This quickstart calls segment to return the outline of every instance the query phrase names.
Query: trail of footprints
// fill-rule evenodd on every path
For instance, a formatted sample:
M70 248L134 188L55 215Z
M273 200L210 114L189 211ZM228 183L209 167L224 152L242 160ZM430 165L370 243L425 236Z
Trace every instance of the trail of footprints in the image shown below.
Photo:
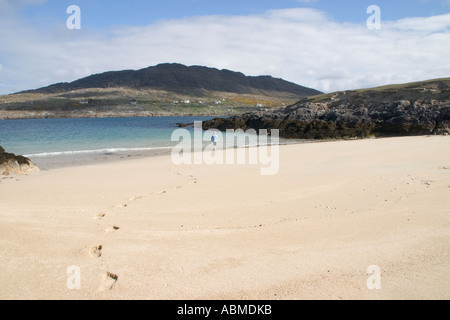
M109 271L108 271L102 275L101 284L98 291L105 292L113 289L114 286L119 279L119 276ZM98 259L102 258L104 248L102 244L97 246L88 247L88 252L91 258L95 258ZM130 198L127 202L117 205L111 207L111 212L117 209L127 208L127 207L131 206L133 202L140 200L147 197L141 195ZM104 233L108 234L116 232L120 230L120 226L114 225L104 229ZM98 222L100 222L108 216L103 212L96 215L93 219ZM190 174L188 184L193 185L198 184L198 179L194 176ZM148 196L159 196L167 194L169 192L166 190L162 190L151 194ZM183 186L177 186L173 189L178 190L183 189ZM182 174L177 172L176 175L179 176L183 176Z

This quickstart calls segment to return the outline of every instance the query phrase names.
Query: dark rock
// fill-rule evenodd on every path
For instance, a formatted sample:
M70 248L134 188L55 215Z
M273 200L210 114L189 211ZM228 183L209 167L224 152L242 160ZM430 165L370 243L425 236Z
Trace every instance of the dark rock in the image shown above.
M194 125L194 123L186 123L188 124L184 123L177 123L177 125L176 123L177 127L182 128L193 127Z
M450 79L445 79L404 85L391 86L366 90L349 91L307 98L293 105L262 114L256 112L226 119L214 119L203 123L204 129L214 128L219 130L234 129L279 129L281 137L290 138L311 139L348 138L375 136L395 136L414 135L449 134L450 114Z
M15 174L27 174L27 173L39 171L39 169L36 165L32 163L30 159L22 156L17 156L11 153L6 153L4 149L0 146L0 174L4 175Z

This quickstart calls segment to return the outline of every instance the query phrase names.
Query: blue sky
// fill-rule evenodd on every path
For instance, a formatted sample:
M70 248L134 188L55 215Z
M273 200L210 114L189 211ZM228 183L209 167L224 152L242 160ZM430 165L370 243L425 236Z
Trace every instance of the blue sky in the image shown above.
M0 0L0 94L6 94L56 83L72 81L91 74L113 70L138 69L161 63L176 62L188 65L202 65L239 71L249 75L270 75L327 92L422 80L450 76L450 0L412 0L408 1L362 0L345 1L319 0L256 0L252 1L240 0L217 1L213 0L137 0L122 1L100 0ZM68 30L66 25L68 6L76 4L81 8L81 30ZM369 30L365 22L370 16L366 9L371 5L378 5L381 10L381 30Z
M365 11L367 7L374 4L383 8L383 17L388 20L395 20L407 17L424 17L446 13L450 12L450 1L442 0L398 0L394 1L382 0L299 0L254 0L250 1L242 0L136 0L121 1L100 0L49 0L44 3L39 3L24 7L23 14L29 20L44 23L42 17L48 24L66 20L65 10L69 5L76 4L82 9L84 27L95 28L102 28L114 25L146 25L161 19L176 19L193 16L216 15L245 15L262 13L269 10L303 7L314 8L326 12L328 16L339 22L365 23L367 16Z

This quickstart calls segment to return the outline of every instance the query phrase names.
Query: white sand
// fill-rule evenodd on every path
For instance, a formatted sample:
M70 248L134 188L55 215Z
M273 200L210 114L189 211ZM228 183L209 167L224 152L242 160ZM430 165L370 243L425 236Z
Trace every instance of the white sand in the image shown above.
M54 170L0 180L0 299L399 299L450 299L450 137L408 137L374 140L329 142L281 147L279 175L262 177L258 166L245 165L223 166L191 165L175 166L168 156ZM377 265L381 272L381 290L368 290L367 267ZM79 268L81 289L69 290L66 283L75 275L65 273L71 265Z

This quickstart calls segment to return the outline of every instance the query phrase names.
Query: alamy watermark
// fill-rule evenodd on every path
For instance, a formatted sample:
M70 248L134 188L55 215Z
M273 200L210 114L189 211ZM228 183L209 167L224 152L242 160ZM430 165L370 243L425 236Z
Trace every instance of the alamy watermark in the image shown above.
M376 5L372 5L367 8L367 14L371 14L371 15L367 20L366 24L368 29L371 30L380 30L381 28L381 8Z
M366 283L369 290L381 290L381 268L378 266L374 265L367 267L367 273L369 276Z
M69 30L80 30L81 28L81 10L79 6L75 5L72 5L67 8L67 14L71 14L67 20L66 25Z
M70 15L66 21L66 25L69 30L81 30L81 10L79 6L75 5L71 5L67 8L66 13ZM381 30L381 8L377 5L370 5L367 9L367 14L372 14L367 20L366 25L369 30Z
M251 129L246 131L242 130L226 130L225 138L219 130L213 130L203 131L202 126L202 122L195 122L193 136L191 131L184 129L178 129L173 132L171 140L174 142L179 142L172 150L172 160L175 165L200 165L204 164L209 165L259 165L261 175L276 175L279 170L280 159L279 154L279 130L271 130L270 139L269 138L268 130L263 129L258 131ZM211 142L205 148L203 142Z
M71 266L67 268L66 273L68 276L66 283L67 289L72 290L80 290L81 288L81 268L77 266Z

